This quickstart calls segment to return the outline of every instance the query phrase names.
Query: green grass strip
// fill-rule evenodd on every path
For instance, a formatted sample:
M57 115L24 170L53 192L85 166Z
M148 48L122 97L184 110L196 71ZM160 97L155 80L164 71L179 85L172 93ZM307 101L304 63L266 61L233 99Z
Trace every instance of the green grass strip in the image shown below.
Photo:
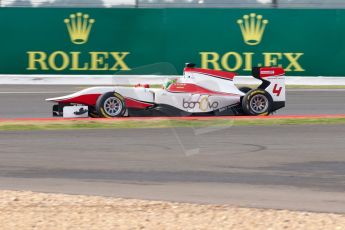
M265 119L236 119L226 118L228 119L186 120L181 120L175 119L169 120L161 119L133 120L127 119L115 120L116 119L96 121L98 120L88 120L44 121L20 121L0 122L0 131L24 130L64 130L87 129L117 129L150 128L162 128L185 127L217 127L240 126L258 126L281 125L301 125L320 124L318 125L327 124L345 124L345 118L281 118L273 119L275 118Z

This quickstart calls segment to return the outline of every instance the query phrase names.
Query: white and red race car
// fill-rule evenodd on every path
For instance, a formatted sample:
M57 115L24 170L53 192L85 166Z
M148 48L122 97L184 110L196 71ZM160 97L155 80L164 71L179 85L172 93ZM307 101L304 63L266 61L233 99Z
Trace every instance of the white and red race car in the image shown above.
M123 87L115 86L91 87L69 95L60 97L46 99L46 100L58 103L53 106L53 115L67 117L100 117L107 118L127 116L202 116L243 115L268 115L285 106L285 81L284 70L279 67L254 67L252 71L253 77L262 81L261 85L255 89L243 88L237 88L233 82L235 74L230 72L197 68L191 63L186 65L183 76L175 79L169 79L162 88L152 88L148 85L144 85L140 87Z

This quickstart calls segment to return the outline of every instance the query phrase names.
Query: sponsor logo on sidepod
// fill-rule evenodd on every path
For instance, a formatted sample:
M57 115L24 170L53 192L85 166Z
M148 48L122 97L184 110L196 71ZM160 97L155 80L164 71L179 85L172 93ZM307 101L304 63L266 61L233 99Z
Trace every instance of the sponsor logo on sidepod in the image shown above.
M183 101L183 108L188 109L194 109L197 105L200 110L205 111L208 109L214 109L218 108L219 104L217 101L210 102L208 99L208 97L204 97L197 101L189 101L184 98Z

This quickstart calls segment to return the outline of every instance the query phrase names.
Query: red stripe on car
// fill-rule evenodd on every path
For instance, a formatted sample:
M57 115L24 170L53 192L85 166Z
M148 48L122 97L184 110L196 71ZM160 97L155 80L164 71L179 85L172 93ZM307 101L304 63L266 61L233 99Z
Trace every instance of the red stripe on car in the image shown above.
M260 69L260 77L262 78L274 76L280 76L285 74L284 70L282 69L284 68L278 67L263 67L261 68Z
M148 103L140 101L130 98L125 98L126 107L128 108L132 108L143 109L147 108L153 105L153 104Z
M81 95L79 96L66 99L58 100L58 102L63 103L69 103L82 104L86 105L95 106L97 100L100 95L101 94L84 94L86 95Z

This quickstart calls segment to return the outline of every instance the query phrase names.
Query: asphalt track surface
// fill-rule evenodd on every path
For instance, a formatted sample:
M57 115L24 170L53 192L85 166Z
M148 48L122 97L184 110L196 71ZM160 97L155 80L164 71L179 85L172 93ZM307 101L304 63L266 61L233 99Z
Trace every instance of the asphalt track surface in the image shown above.
M85 88L85 86L70 86L28 85L24 86L8 85L2 85L0 88L0 118L30 118L51 117L52 103L46 102L45 99L47 98L66 95ZM323 90L325 89L313 90L296 89L287 91L287 103L285 108L277 112L276 115L315 114L345 114L345 89L331 90Z
M238 205L242 206L345 213L345 142L344 138L345 126L321 125L317 126L306 125L302 126L233 127L212 129L208 128L132 129L116 130L80 130L58 131L0 131L0 189L13 189L76 194L91 194L131 198Z
M239 205L243 206L345 213L345 125L309 125L291 126L198 128L103 130L33 131L0 131L0 189L16 189L77 194L87 194L162 200ZM43 101L44 98L62 95L82 89L74 86L0 86L1 118L24 117L50 117L50 104ZM314 91L293 90L288 92L288 106L279 114L345 114L344 98L345 90L330 91L319 90Z

